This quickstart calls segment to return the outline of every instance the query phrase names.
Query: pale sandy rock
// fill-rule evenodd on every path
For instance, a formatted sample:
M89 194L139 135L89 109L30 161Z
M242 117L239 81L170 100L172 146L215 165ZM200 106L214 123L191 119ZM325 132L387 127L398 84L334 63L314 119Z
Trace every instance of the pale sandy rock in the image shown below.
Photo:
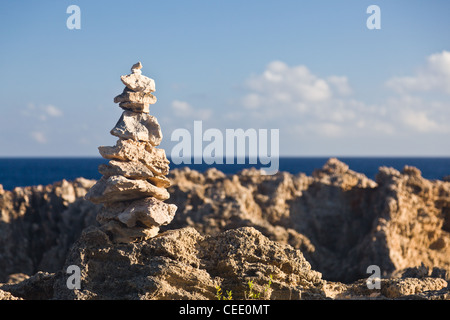
M124 111L122 115L117 123L110 133L122 139L131 139L137 141L147 141L153 146L158 146L161 142L162 138L162 134L160 126L157 120L154 116L144 113L138 113L130 111Z
M160 200L167 200L170 196L166 189L157 187L144 180L134 180L128 179L122 176L111 176L107 178L103 176L89 191L84 198L94 203L102 203L124 201L143 198L146 197L154 197Z
M111 220L119 221L125 224L129 227L133 227L139 224L139 226L146 226L150 227L167 225L172 221L177 209L176 205L166 203L151 197L141 199L132 201L126 201L118 203L106 204L97 216L97 221L103 224Z
M83 286L81 290L68 290L65 286L66 278L62 274L54 283L54 299L212 299L216 299L216 286L220 285L223 291L232 290L233 299L244 299L248 288L247 284L250 280L254 282L254 291L261 293L261 297L275 299L326 298L321 289L323 284L320 273L313 271L301 252L287 245L279 244L269 240L253 228L241 228L224 232L214 236L201 236L193 227L167 231L145 241L118 245L112 245L106 234L97 228L91 228L85 230L69 254L66 264L78 264L83 271L81 282ZM264 287L268 282L272 275L271 289L264 293ZM106 274L109 281L105 281Z
M142 75L134 73L131 73L133 74L121 76L121 79L124 85L131 90L136 92L140 92L151 93L155 91L155 81L152 79Z
M142 65L141 62L139 62L135 64L131 67L131 72L135 74L140 75L142 74L142 71L139 69L142 69Z
M376 182L368 178L363 174L350 170L348 165L342 162L335 158L330 158L324 165L321 169L317 169L312 173L312 177L316 178L321 180L321 182L340 187L346 190L356 187L373 188L377 186Z
M132 179L138 179L145 180L154 176L151 170L147 167L140 161L122 161L112 160L107 164L103 164L99 165L98 170L103 176L107 177L116 175L120 175Z
M134 227L139 222L149 227L167 225L173 220L177 207L172 204L167 204L154 198L150 197L142 199L133 202L120 213L117 216L118 220L130 227Z
M112 147L108 146L100 146L98 149L103 158L124 161L141 161L152 171L155 176L167 175L169 171L169 162L163 149L159 149L152 147L148 142L138 142L130 139L128 140L123 140L119 139L116 144L117 145Z
M130 228L121 223L117 221L110 221L99 228L106 233L109 237L110 241L114 243L130 243L142 241L149 239L156 236L159 231L159 227L155 226L149 227L134 227Z
M450 299L450 292L448 287L450 264L450 183L437 180L428 180L419 176L417 171L410 168L403 172L390 168L382 168L377 178L378 185L374 188L360 179L353 179L352 174L337 165L335 171L329 166L315 178L302 174L294 175L284 172L271 176L248 174L227 175L213 171L203 173L187 169L171 170L170 202L178 206L177 214L169 225L162 226L159 234L145 242L114 246L106 233L113 237L112 232L100 232L73 245L86 225L94 225L96 216L101 207L79 198L67 206L65 199L72 199L72 190L61 183L48 186L26 187L4 192L0 197L0 282L6 282L8 274L21 272L31 275L37 270L61 273L61 285L56 287L57 297L88 299L100 298L157 299L215 299L215 277L220 277L219 282L224 290L233 290L234 299L243 298L247 280L254 280L260 289L267 281L267 274L274 274L272 298L301 299L316 298L302 281L292 282L297 276L292 265L284 260L275 265L274 261L283 252L275 252L262 262L255 259L269 256L267 242L258 237L232 230L244 226L252 226L285 251L286 243L300 251L314 270L321 272L327 281L314 288L314 292L322 292L328 298L373 299ZM67 289L63 272L65 262L81 266L83 290L75 292ZM420 276L419 281L387 279L393 272L422 263L434 271L403 272L409 277ZM365 280L368 276L367 267L372 264L379 265L382 273L381 290L368 289ZM35 287L34 282L26 285L36 296L44 294L40 287ZM187 227L196 227L182 232L165 230ZM442 272L435 272L435 266L447 271L447 276ZM109 275L112 282L105 283L104 275ZM218 243L218 234L228 230ZM356 287L348 284L361 278ZM278 268L284 272L284 277L280 278ZM254 248L251 256L246 246Z
M139 92L130 91L128 88L125 88L122 94L119 95L114 98L114 103L119 103L126 102L133 103L137 105L144 104L154 104L157 102L157 98L152 94L151 93Z
M143 66L142 66L141 62L139 62L135 63L131 68L132 73L133 71L142 69Z
M139 103L135 102L120 102L119 105L119 107L126 111L130 111L142 113L149 113L150 109L149 108L150 104Z
M38 270L53 272L60 269L64 262L67 251L77 237L78 238L83 228L96 222L95 217L101 206L89 202L82 199L88 190L96 181L79 178L65 183L61 181L53 184L28 187L17 187L13 191L5 190L0 197L0 282L8 282L9 275L19 273L31 275ZM68 182L73 187L67 187Z
M20 298L14 296L10 293L6 291L4 291L0 289L0 300L22 300L24 299Z
M381 288L381 293L385 296L389 298L399 298L399 297L412 295L426 291L433 290L440 290L447 287L448 283L444 279L427 277L422 279L414 278L392 279L382 281L380 286Z
M154 176L153 172L146 166L142 162L138 161L120 161L112 160L107 164L103 164L99 165L98 169L101 174L106 177L117 175L123 176L127 178L134 179L147 180L157 187L168 188L171 184L170 180L165 176Z
M163 188L167 188L171 186L171 180L169 179L165 176L155 176L153 177L149 177L147 180L156 186L159 187Z

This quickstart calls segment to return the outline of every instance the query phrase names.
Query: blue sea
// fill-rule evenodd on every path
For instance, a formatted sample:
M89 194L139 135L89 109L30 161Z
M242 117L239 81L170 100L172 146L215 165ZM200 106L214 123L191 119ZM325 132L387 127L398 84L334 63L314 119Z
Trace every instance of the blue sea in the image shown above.
M17 186L47 185L63 179L70 180L80 177L91 179L98 179L102 176L97 171L98 165L109 161L99 157L94 158L0 158L0 182L5 190L11 190ZM338 157L338 159L349 165L350 169L364 174L369 178L374 179L379 167L384 166L392 167L401 171L405 165L415 166L422 171L422 176L428 179L441 179L445 176L450 175L450 157L420 158L355 157ZM322 167L330 157L281 157L279 163L279 170L296 174L302 172L310 176L314 169ZM254 167L268 167L265 165L252 165L248 164L240 165L235 164L219 165L194 164L188 165L175 165L171 163L170 168L172 169L186 166L202 172L213 166L226 173L236 173L245 168Z

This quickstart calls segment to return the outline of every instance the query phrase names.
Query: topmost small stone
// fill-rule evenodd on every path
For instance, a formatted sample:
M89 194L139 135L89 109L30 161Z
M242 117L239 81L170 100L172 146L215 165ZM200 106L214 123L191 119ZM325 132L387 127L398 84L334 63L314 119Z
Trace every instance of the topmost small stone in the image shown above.
M142 71L140 70L142 67L142 66L141 62L139 62L135 64L131 67L131 70L132 74L139 75L143 74L142 73Z
M142 69L142 65L141 62L138 62L132 66L131 69L132 72L136 70Z
M131 68L131 74L121 76L121 80L126 87L132 91L135 92L151 93L155 91L155 84L154 80L142 75L142 70L141 72L142 64L139 62L134 64Z

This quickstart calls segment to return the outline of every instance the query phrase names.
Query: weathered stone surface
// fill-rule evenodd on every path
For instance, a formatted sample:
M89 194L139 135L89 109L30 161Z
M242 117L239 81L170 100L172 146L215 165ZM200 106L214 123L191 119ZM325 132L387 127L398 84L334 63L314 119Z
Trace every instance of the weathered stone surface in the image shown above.
M14 296L10 293L6 291L0 290L0 300L24 300L20 298L18 298Z
M176 205L168 204L151 197L149 197L129 202L124 202L108 206L107 206L98 214L97 219L100 223L103 223L110 220L116 220L125 224L129 227L135 227L137 224L149 227L167 225L172 221L177 208Z
M160 126L156 118L155 117L145 113L138 113L130 111L124 111L122 115L117 123L110 133L113 135L125 140L130 139L137 141L142 141L149 142L153 146L158 146L161 142L162 138L162 134Z
M324 297L321 287L323 282L319 273L313 271L300 252L287 245L281 245L271 241L253 228L244 228L228 231L213 237L204 237L192 228L187 228L169 231L142 242L113 246L101 230L92 228L84 231L83 235L73 248L66 263L78 265L83 270L81 282L84 284L81 290L67 290L62 276L55 281L54 299L215 299L216 285L220 285L224 290L232 290L234 299L244 299L248 281L253 280L255 284L254 290L261 292L272 276L271 292L267 292L267 298L296 298L309 296ZM104 275L108 275L108 281L105 281Z
M124 85L131 90L137 92L151 93L155 91L155 84L154 80L145 76L141 75L137 73L131 73L133 74L121 76L121 79Z
M151 170L140 161L122 161L112 160L107 164L103 164L99 165L98 170L103 176L107 177L116 175L120 175L132 179L140 179L145 180L154 176ZM157 184L154 185L158 186Z
M11 191L5 189L0 196L0 282L7 282L9 275L20 273L30 275L34 274L37 270L52 272L59 270L64 262L68 250L81 233L82 229L89 225L96 225L95 216L101 207L83 199L88 190L97 181L80 178L71 181L60 181L53 184L27 187L18 187Z
M149 104L154 104L157 102L157 98L153 95L151 93L137 92L131 91L127 88L125 88L122 94L119 95L114 98L114 102L117 103L126 102L133 103L137 105L144 104L148 105Z
M150 104L146 104L134 102L120 102L119 105L119 107L126 111L130 111L142 113L146 113L148 114L150 110L149 109Z
M119 107L126 111L140 112L143 113L150 113L150 104L146 103L130 102L121 102L120 104L119 102Z
M18 297L21 299L30 300L42 300L51 299L53 295L53 288L55 277L53 273L39 271L32 276L27 278L20 282L7 284L3 285L0 284L0 291L3 290L10 292L13 296Z
M144 241L151 238L156 236L159 231L159 227L155 226L147 227L128 227L121 223L117 221L109 221L101 226L100 229L108 235L109 240L113 243L131 243L140 241Z
M142 66L141 62L139 62L135 64L131 67L131 71L132 73L140 75L142 73L140 69L142 68Z
M123 140L119 139L116 144L117 145L112 147L108 146L101 146L98 148L101 155L107 159L113 159L123 161L140 161L146 165L151 170L155 176L167 175L169 171L169 162L166 157L164 149L159 149L152 147L148 142L138 142L130 139L128 140Z
M149 177L147 180L153 184L158 187L165 188L167 188L171 186L171 180L164 176L155 176L153 177Z
M166 189L157 187L144 180L134 180L128 179L122 176L111 176L109 177L102 177L88 192L85 197L88 200L96 204L101 203L124 201L143 198L152 196L160 200L167 200L170 196Z
M437 267L444 269L450 274L450 183L438 180L429 180L422 178L418 170L407 169L403 172L390 168L381 168L375 181L351 170L344 164L336 159L331 159L311 176L303 174L294 175L284 172L271 176L263 176L256 170L244 170L239 174L226 176L211 170L202 173L187 169L171 171L171 202L178 206L177 213L169 228L193 226L203 234L214 234L227 229L243 226L253 226L274 241L288 243L301 250L316 271L320 271L327 280L350 282L367 277L367 266L374 264L380 266L384 277L388 277L394 272L423 263L430 268Z
M5 275L0 281L8 281L8 274L22 272L32 275L37 270L52 272L64 270L64 261L70 264L77 261L73 254L75 250L89 270L82 280L90 283L87 288L73 293L65 287L66 276L55 288L55 297L86 299L103 298L180 299L215 298L215 285L219 283L224 291L240 287L240 295L233 293L234 299L244 296L245 281L254 280L260 290L267 282L266 271L274 270L272 258L267 258L255 267L253 256L244 254L237 258L236 254L244 250L232 236L223 237L222 243L229 242L229 246L219 245L217 251L204 250L203 244L206 240L216 247L218 238L225 230L251 226L282 247L289 243L294 249L299 249L314 270L321 272L326 281L310 289L301 290L301 298L368 299L450 299L448 271L449 257L447 241L450 228L450 182L425 180L418 170L407 168L401 171L390 168L381 168L375 181L357 176L333 160L312 178L303 174L294 175L284 172L271 176L263 176L256 170L245 170L235 175L227 175L213 168L203 173L186 169L174 169L169 176L173 183L169 202L178 205L177 213L169 225L161 226L162 233L142 243L114 245L106 230L83 234L83 241L77 242L67 257L66 253L86 225L95 224L95 217L100 208L81 198L87 190L81 184L59 183L52 186L29 187L0 192L0 274ZM29 282L19 290L0 288L16 297L48 297L35 282ZM379 265L382 273L381 290L368 289L365 282L367 266L373 264ZM270 298L299 298L298 291L278 290L282 285L289 289L288 277L285 284L278 276L279 284L274 284ZM256 248L255 255L268 256L268 246L258 237L243 237ZM192 232L164 231L186 226L195 227L203 240L199 240ZM123 292L109 292L104 277L109 274L110 288L125 287ZM397 273L402 275L402 280L385 278ZM424 266L412 272L409 268L419 265L423 260ZM231 277L235 287L224 281ZM220 266L212 268L209 259ZM234 262L227 260L227 254L232 257ZM290 266L282 268L287 274ZM331 282L331 278L345 283ZM27 290L26 296L18 295Z
M412 278L394 279L384 280L380 283L381 293L385 296L389 298L398 298L403 296L407 296L414 295L426 291L432 290L436 291L447 287L448 283L444 279L427 277L422 279Z
M158 187L166 188L170 187L171 183L167 177L163 176L154 176L153 172L146 166L142 162L138 161L120 161L112 160L107 164L101 164L98 169L101 174L106 177L117 175L120 175L132 179L136 179L147 180L154 185Z

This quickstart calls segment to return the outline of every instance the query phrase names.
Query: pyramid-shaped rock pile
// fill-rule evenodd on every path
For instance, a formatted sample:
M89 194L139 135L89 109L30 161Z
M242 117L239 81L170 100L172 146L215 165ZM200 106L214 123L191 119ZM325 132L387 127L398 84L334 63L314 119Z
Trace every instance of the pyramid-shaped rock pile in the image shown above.
M156 148L162 140L162 134L159 123L155 117L149 114L149 105L156 103L156 97L152 94L155 90L155 81L141 74L142 63L138 62L131 69L131 74L120 77L125 86L124 92L113 99L124 111L118 122L110 133L119 138L115 146L100 146L99 151L102 157L110 160L108 164L101 164L98 169L102 176L100 180L90 189L85 198L96 204L103 204L103 208L97 217L102 229L110 235L112 241L119 243L133 242L147 239L156 236L160 226L171 222L177 209L175 205L162 202L170 197L166 189L170 186L170 181L166 176L169 171L169 162L163 149Z

